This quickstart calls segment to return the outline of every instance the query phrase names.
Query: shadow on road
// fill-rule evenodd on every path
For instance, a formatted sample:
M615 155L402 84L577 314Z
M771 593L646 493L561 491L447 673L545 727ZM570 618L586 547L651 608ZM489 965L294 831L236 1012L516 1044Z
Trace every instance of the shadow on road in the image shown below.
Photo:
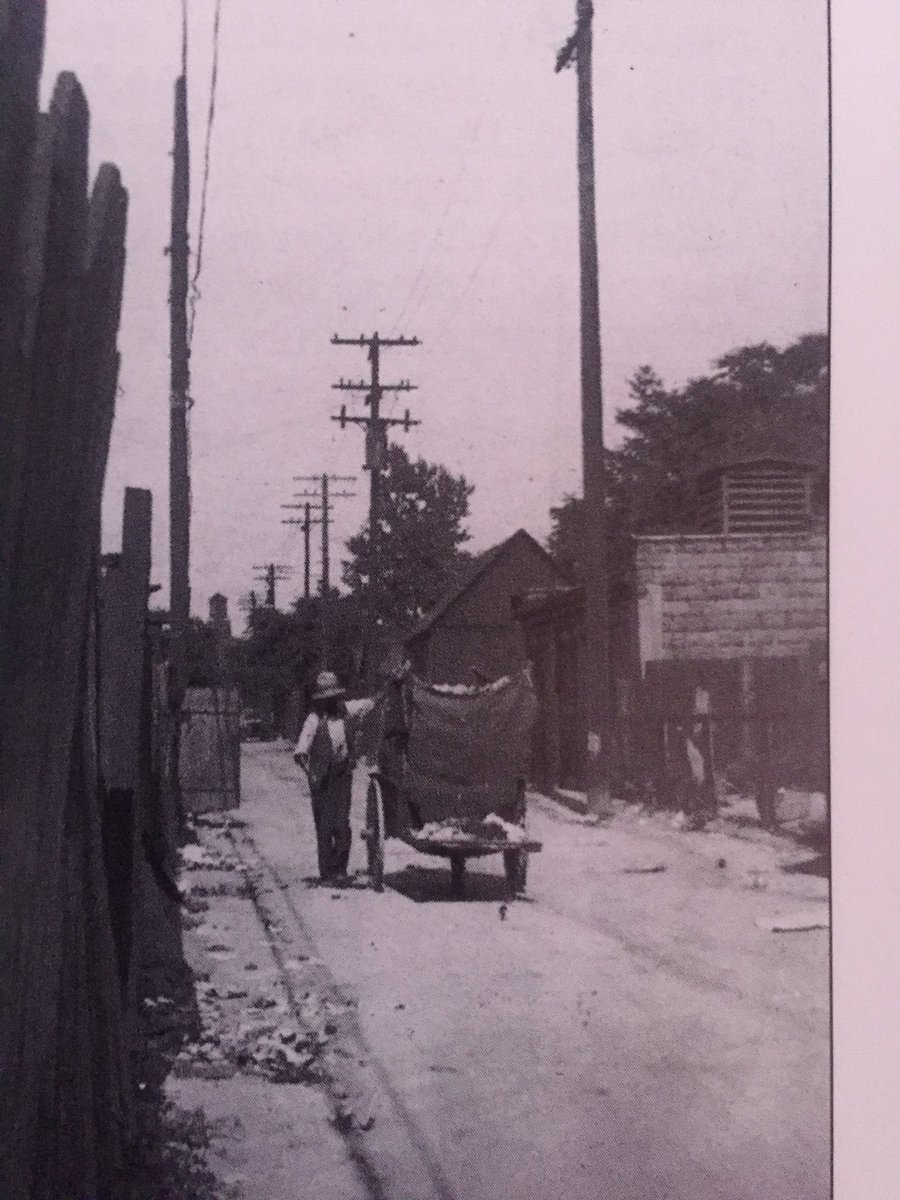
M409 866L401 871L385 874L385 885L417 903L454 901L451 887L451 875L449 867L431 867ZM508 899L506 879L502 875L467 869L465 875L465 894L461 901L498 903Z
M787 874L800 874L814 876L822 878L830 878L830 854L826 851L822 851L805 860L783 867L782 870Z

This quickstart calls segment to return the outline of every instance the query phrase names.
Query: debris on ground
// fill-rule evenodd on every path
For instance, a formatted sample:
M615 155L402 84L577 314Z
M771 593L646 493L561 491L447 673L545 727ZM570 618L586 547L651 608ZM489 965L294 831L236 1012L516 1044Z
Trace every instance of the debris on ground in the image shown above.
M623 873L632 874L645 874L660 873L666 871L667 865L663 862L654 860L652 861L630 863L622 868Z
M190 817L188 823L195 826L226 830L230 827L241 828L246 826L246 820L242 817L231 813L209 812L211 813L195 814Z
M756 924L760 929L770 932L794 932L824 929L830 929L830 920L827 913L796 913L792 914L756 918Z
M198 870L202 869L211 870L245 871L246 867L236 855L223 853L197 843L190 843L180 848L179 853L180 864L184 870Z
M506 821L495 814L490 814L484 818L455 817L428 823L416 832L416 836L432 841L451 844L456 843L462 844L476 840L507 842L514 845L524 842L526 838L525 829L520 825Z

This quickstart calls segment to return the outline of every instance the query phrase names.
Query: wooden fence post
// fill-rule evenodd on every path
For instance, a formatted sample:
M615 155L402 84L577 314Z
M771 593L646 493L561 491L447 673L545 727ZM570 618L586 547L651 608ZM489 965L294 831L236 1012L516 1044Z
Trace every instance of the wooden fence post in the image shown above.
M126 1065L100 845L96 760L94 636L90 598L99 540L100 502L118 373L116 342L122 290L126 197L114 168L102 168L89 206L87 195L88 105L74 75L60 75L47 117L35 112L44 5L20 0L0 0L0 97L16 100L0 117L0 178L15 194L4 194L0 355L4 376L0 427L4 432L0 572L5 581L0 600L0 966L4 982L0 1007L0 1041L8 1080L0 1101L5 1156L0 1163L0 1194L7 1200L109 1193L121 1164L127 1113Z

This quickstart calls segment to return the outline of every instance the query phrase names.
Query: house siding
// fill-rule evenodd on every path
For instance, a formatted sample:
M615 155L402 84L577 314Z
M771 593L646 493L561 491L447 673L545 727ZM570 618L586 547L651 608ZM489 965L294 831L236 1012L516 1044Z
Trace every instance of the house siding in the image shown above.
M471 683L473 666L493 678L519 670L527 661L525 641L520 625L512 616L512 599L531 589L549 586L560 581L560 576L540 548L523 538L510 544L438 619L430 629L412 639L409 645L411 660L417 672L434 682Z

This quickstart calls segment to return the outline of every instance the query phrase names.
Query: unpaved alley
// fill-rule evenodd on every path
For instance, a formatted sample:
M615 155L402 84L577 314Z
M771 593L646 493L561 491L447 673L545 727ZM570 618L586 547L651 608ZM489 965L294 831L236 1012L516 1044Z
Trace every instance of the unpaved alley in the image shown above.
M775 837L746 840L722 831L683 834L665 820L628 811L599 827L540 797L531 799L528 828L544 849L531 860L527 899L505 906L501 862L486 858L469 870L466 900L451 900L447 864L388 841L386 890L379 895L365 887L363 845L356 836L351 867L361 873L354 888L336 890L317 886L308 795L284 743L244 747L242 807L230 840L256 884L256 915L278 936L275 958L252 966L306 983L297 1001L335 1012L326 1101L309 1100L307 1087L276 1086L277 1127L298 1162L308 1155L318 1127L328 1176L315 1195L409 1198L631 1200L824 1200L829 1191L827 882L808 870L813 855ZM229 1083L202 1082L202 1100L227 1117ZM773 933L765 920L798 914L821 928ZM302 1170L286 1167L278 1196L305 1195ZM242 1178L248 1196L275 1194L254 1190L245 1155Z

